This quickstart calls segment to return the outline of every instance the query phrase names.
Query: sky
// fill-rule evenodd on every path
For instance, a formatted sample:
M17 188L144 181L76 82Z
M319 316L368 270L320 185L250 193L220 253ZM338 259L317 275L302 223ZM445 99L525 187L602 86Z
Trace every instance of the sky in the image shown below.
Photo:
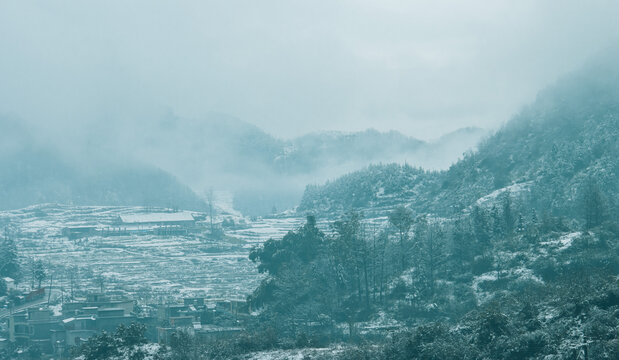
M361 0L201 1L18 1L0 0L0 114L19 119L43 131L77 132L109 122L130 124L171 114L198 120L211 112L224 113L256 125L277 137L288 138L315 131L333 130L354 131L369 128L398 131L425 140L459 128L474 125L492 130L508 120L520 107L532 101L539 90L576 68L619 38L619 2L610 0L430 1Z

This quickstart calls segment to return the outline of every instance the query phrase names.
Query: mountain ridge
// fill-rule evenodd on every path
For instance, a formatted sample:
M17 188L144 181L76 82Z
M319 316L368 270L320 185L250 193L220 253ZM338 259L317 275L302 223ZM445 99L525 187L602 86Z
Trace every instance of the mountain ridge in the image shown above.
M619 168L616 155L619 151L617 143L619 124L619 94L617 69L607 64L605 68L590 66L566 77L541 92L534 103L526 107L494 134L481 142L477 151L468 153L447 170L436 172L391 164L366 168L322 185L308 186L298 208L300 212L330 213L344 212L348 209L393 205L389 203L390 199L399 199L399 203L406 204L418 213L429 212L446 215L465 209L478 199L506 186L532 181L531 191L525 194L537 209L553 212L576 214L579 207L579 191L591 177L609 192L607 198L611 201L619 196L617 175ZM613 209L615 204L607 204Z

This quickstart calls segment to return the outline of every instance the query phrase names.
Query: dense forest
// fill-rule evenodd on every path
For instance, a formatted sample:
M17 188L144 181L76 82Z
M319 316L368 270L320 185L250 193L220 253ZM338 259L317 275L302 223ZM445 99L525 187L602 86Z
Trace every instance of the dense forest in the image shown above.
M338 354L342 358L428 359L531 358L558 359L611 359L619 357L619 257L617 213L619 155L619 90L616 71L607 63L598 63L565 79L540 94L534 104L526 108L473 152L444 172L429 172L406 165L375 165L320 186L308 186L298 211L312 214L303 227L279 240L270 240L250 255L268 275L251 299L261 309L258 328L272 328L284 339L296 339L297 344L323 345L344 338L360 345ZM316 217L338 218L323 232L316 227ZM397 324L388 337L376 335L376 329L388 327Z

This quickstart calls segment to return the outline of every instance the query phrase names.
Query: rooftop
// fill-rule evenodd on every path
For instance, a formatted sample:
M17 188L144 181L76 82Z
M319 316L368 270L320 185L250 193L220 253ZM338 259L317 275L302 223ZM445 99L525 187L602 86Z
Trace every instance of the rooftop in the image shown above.
M170 213L149 213L139 214L121 215L120 219L123 223L127 224L150 223L168 222L183 221L194 221L193 215L189 212L172 212Z

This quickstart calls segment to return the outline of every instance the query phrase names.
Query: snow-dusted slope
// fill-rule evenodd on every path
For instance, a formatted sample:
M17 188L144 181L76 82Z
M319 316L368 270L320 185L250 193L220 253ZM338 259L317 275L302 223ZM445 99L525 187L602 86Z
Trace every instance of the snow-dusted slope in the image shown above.
M62 228L71 225L87 224L103 227L110 225L120 215L134 215L154 210L140 207L77 207L57 205L40 205L19 210L0 212L0 222L7 224L15 236L20 256L24 259L41 259L54 277L54 285L61 283L68 288L69 267L78 266L78 286L82 289L94 289L98 286L93 279L101 274L105 279L105 288L132 296L139 293L143 297L151 291L154 296L175 297L195 295L219 298L239 298L248 294L257 286L261 276L248 258L248 254L252 246L261 243L271 237L279 238L300 224L301 219L262 219L252 222L248 220L243 228L226 230L226 237L218 242L208 238L208 224L201 225L205 231L185 236L136 235L103 237L94 236L73 241L61 235ZM23 265L28 267L28 260ZM24 284L31 280L26 278Z

